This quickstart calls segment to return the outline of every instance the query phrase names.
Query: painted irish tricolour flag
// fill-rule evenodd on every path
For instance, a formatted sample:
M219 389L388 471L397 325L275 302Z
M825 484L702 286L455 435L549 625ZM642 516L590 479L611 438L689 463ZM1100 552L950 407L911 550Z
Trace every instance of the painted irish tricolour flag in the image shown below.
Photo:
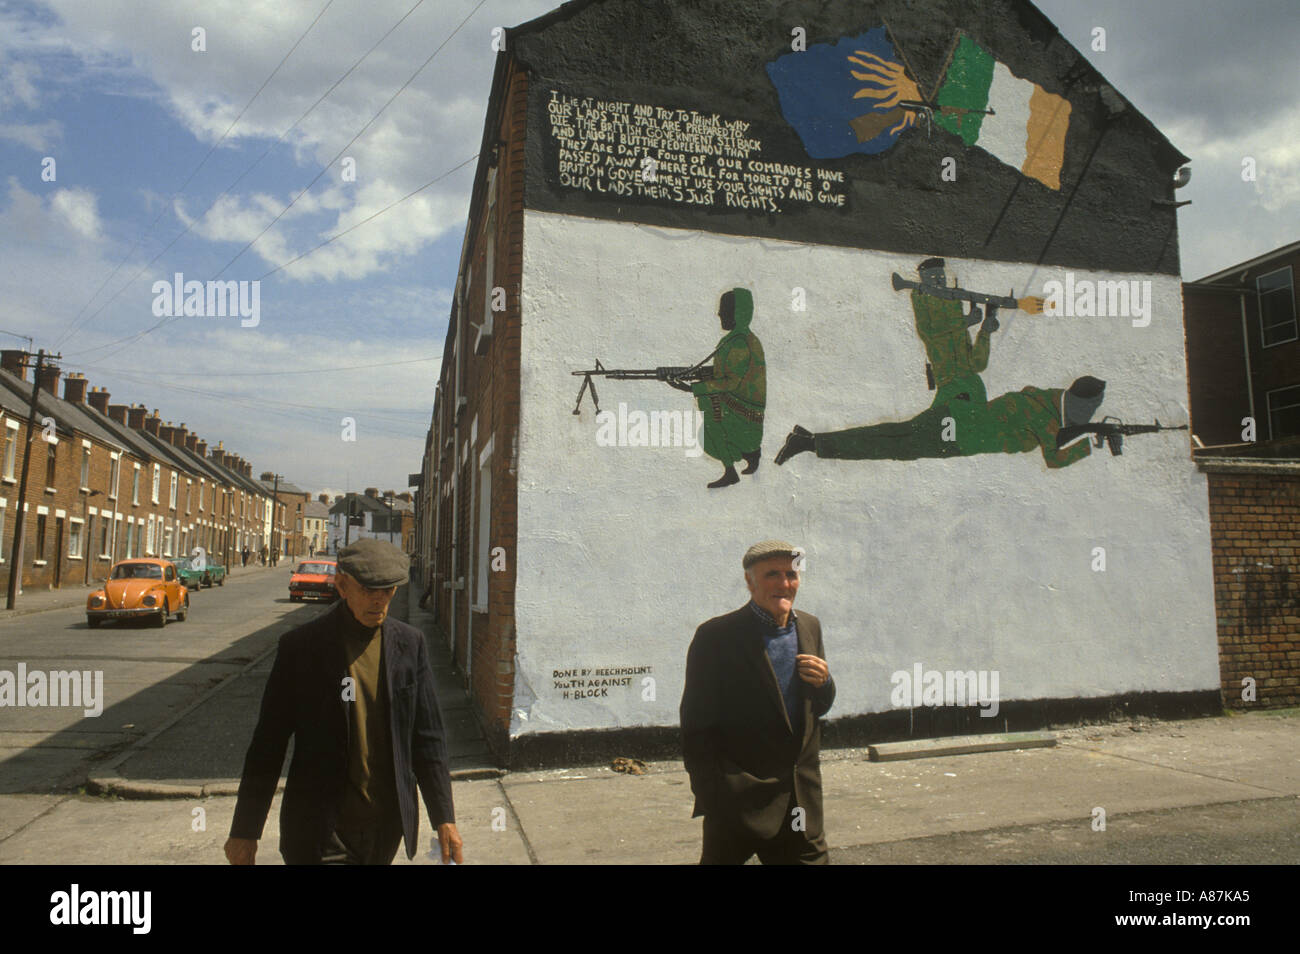
M1071 109L1069 101L1011 73L1009 69L968 37L962 35L936 98L935 122L962 138L967 145L975 145L1047 186L1058 190ZM982 111L992 109L992 116Z

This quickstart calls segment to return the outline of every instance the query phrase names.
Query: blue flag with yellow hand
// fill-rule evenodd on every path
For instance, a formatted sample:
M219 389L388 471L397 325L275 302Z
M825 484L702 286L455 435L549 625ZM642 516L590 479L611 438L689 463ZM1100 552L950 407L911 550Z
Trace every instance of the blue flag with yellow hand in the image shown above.
M908 76L882 26L856 36L786 54L766 65L767 73L777 91L784 119L796 130L810 158L839 158L855 153L875 155L892 147L904 130L916 124L917 112L899 107L899 102L923 100L914 79Z

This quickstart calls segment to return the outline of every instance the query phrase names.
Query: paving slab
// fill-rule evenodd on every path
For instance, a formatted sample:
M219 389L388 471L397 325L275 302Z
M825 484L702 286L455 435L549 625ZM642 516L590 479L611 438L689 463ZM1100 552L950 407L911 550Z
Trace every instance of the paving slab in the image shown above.
M681 762L650 762L645 775L636 776L617 773L606 767L587 767L572 770L510 774L501 780L539 864L692 864L699 860L701 821L690 817L693 799Z
M0 842L9 837L69 796L63 795L41 795L20 794L0 797Z
M1062 745L1056 748L993 752L911 761L876 763L853 757L824 760L822 768L827 837L832 846L857 845L972 830L1073 819L1086 826L1098 806L1111 815L1260 797L1264 792L1250 785Z

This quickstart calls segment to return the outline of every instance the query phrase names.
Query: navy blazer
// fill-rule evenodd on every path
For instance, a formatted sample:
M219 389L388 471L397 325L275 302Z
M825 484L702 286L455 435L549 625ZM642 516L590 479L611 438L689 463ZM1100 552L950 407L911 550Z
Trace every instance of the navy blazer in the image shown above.
M683 757L696 799L693 815L724 816L759 838L773 838L790 819L787 813L792 795L805 814L805 831L810 842L821 838L823 829L820 767L820 719L831 707L836 692L832 679L816 690L795 674L802 697L804 731L796 738L762 638L761 623L748 604L737 611L707 621L698 628L688 651L684 690L680 708ZM819 620L807 612L796 612L797 652L825 658Z
M230 836L260 839L281 771L289 738L294 737L294 748L281 809L281 851L288 863L316 863L339 814L348 777L349 731L348 704L343 699L343 679L348 675L340 621L351 615L342 600L330 612L282 636L262 701L258 723L246 756ZM415 855L419 825L416 786L421 790L432 826L455 821L445 735L422 631L388 616L381 625L396 787L408 859Z

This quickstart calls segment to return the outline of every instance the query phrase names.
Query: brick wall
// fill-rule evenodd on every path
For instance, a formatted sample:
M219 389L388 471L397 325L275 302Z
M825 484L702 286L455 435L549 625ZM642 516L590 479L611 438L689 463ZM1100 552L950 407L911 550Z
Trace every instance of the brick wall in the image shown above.
M514 606L517 494L515 458L519 417L520 331L519 301L522 266L526 78L522 70L509 66L498 121L491 135L500 144L492 193L495 205L489 216L487 179L483 176L471 217L472 229L461 279L465 283L459 321L462 349L452 356L458 328L453 322L439 379L441 388L433 415L433 435L426 472L428 503L438 511L437 520L429 519L430 539L423 540L423 560L431 577L436 624L449 639L457 665L468 674L469 691L480 721L496 753L505 759L513 698L515 641ZM487 540L479 541L480 457L490 442L490 531ZM481 551L494 552L504 551L504 566L487 572L487 602L479 604L477 581ZM475 348L478 331L497 286L504 291L504 310L492 313L492 335ZM457 361L461 366L461 391L468 401L463 411L455 409ZM456 497L445 492L455 474L459 482ZM443 585L462 580L465 587L456 591ZM452 445L447 443L457 426L459 440ZM454 576L451 557L453 545L457 556ZM486 281L490 256L491 280Z
M1300 463L1269 463L1234 461L1209 462L1198 461L1208 480L1222 694L1225 707L1243 709L1300 705ZM1243 678L1254 678L1256 700L1243 700Z

